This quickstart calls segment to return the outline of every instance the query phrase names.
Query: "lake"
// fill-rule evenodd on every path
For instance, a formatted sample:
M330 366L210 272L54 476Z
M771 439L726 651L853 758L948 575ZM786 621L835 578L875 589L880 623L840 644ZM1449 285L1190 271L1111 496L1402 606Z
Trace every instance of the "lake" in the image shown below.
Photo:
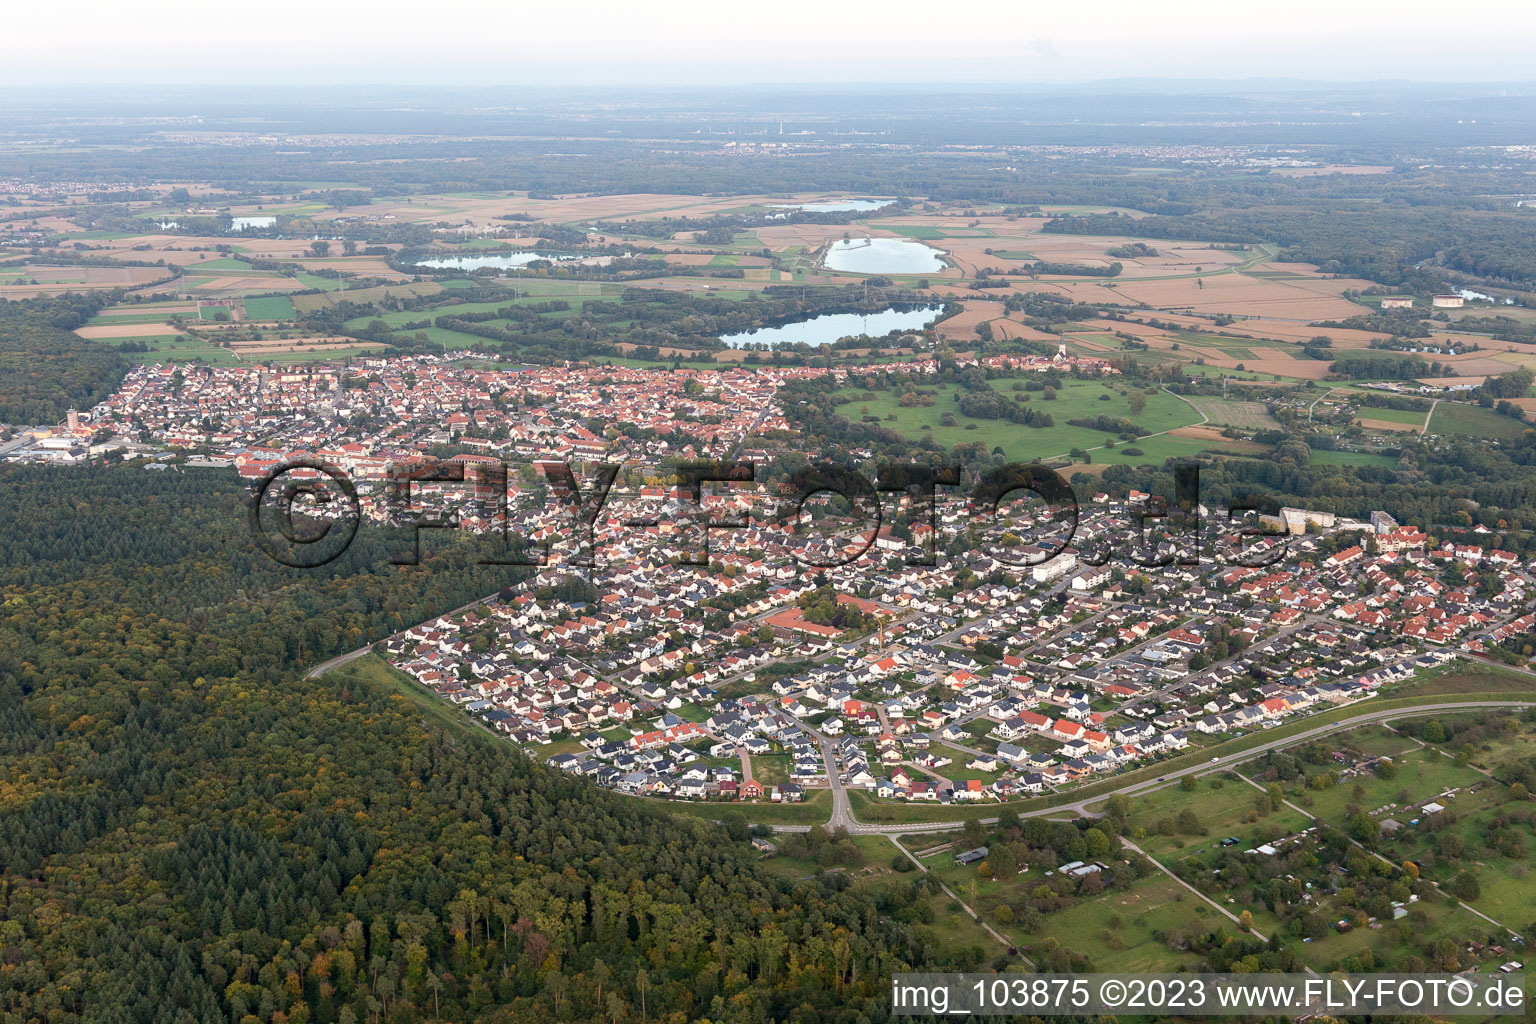
M265 216L240 216L232 218L231 229L235 231L244 231L250 229L270 228L276 226L277 220L276 216L267 215Z
M833 343L843 338L867 334L875 338L898 330L917 331L932 323L942 311L942 306L934 305L902 310L892 308L873 313L836 313L824 314L796 322L722 336L721 340L731 347L740 348L749 343L774 348L799 342L814 346Z
M420 261L415 265L436 269L455 269L469 271L487 267L506 269L522 268L535 261L542 260L556 261L577 259L577 256L566 254L545 254L534 252L518 252L472 256L455 256Z
M876 210L891 204L892 200L854 199L828 200L794 204L770 204L774 209L789 209L806 212L866 212Z
M948 266L941 260L942 251L917 241L895 238L838 239L828 250L822 265L836 271L871 274L915 274L941 272Z

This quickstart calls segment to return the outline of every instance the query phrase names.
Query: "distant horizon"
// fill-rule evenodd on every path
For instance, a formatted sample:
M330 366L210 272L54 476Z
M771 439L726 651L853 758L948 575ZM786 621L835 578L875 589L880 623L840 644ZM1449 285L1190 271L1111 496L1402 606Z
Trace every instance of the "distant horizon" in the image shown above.
M41 85L287 84L332 86L358 82L493 87L597 85L646 88L694 85L755 87L796 83L817 87L851 83L1065 85L1110 80L1241 80L1247 78L1368 83L1401 79L1405 70L1424 83L1498 83L1528 78L1536 26L1525 5L1499 0L1478 6L1476 23L1450 21L1439 6L1294 0L1284 11L1235 9L1216 0L1188 0L1172 9L1125 0L1103 0L1091 12L1039 5L990 13L978 24L956 23L924 7L895 2L785 0L750 17L705 0L672 0L659 8L593 0L572 16L562 9L517 8L490 0L468 0L437 13L395 0L271 1L258 11L177 0L130 6L93 0L61 0L50 7L22 6L7 18L9 50L0 83L35 88Z
M408 90L447 94L514 88L540 93L611 93L622 90L639 94L660 93L733 92L766 88L788 93L822 90L888 93L939 89L949 91L973 90L998 94L1075 89L1109 90L1163 88L1174 94L1206 89L1221 93L1252 90L1297 91L1388 89L1422 89L1529 90L1536 95L1536 76L1520 79L1488 79L1372 78L1350 79L1260 75L1240 78L1225 76L1140 76L1012 80L950 78L919 82L870 79L766 79L723 85L678 81L643 84L585 81L579 84L529 83L513 80L494 82L452 82L379 79L340 82L233 80L210 83L179 80L147 81L66 81L20 84L0 82L0 94L77 91L110 87L137 91L162 90L221 92L256 88L274 92L309 90L321 84L341 91Z

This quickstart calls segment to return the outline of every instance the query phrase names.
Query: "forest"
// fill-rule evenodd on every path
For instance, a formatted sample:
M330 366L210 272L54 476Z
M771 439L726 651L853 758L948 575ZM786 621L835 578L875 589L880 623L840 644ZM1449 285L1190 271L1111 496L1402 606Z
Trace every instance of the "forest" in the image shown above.
M510 304L482 312L461 312L458 307L471 303L504 301L506 290L493 285L480 289L462 289L449 296L389 300L401 312L419 312L421 317L392 325L379 317L380 306L340 302L305 315L301 322L314 331L341 332L390 346L393 352L433 352L442 350L422 332L434 326L485 339L468 347L531 363L555 363L563 360L627 355L660 357L659 352L673 347L703 354L723 349L721 336L827 313L907 308L901 289L850 285L818 288L771 286L747 293L743 300L639 286L626 287L617 301L589 300L576 310L563 300L532 304ZM769 356L802 362L817 350L801 342ZM957 312L959 304L947 303L946 313Z
M9 468L0 473L0 567L0 1002L0 1021L342 1022L419 1019L833 1021L879 1020L884 977L910 963L941 963L943 954L831 882L794 885L762 874L744 844L723 842L719 827L670 815L546 770L489 737L431 726L408 696L336 676L302 679L298 668L468 602L503 585L461 551L434 552L418 570L390 566L380 556L390 539L362 535L346 557L317 575L268 566L244 534L244 489L225 473L93 466L61 471Z
M1063 216L1047 222L1043 231L1066 234L1125 235L1151 239L1189 239L1219 243L1275 242L1284 247L1283 259L1316 264L1324 273L1361 277L1395 289L1426 293L1442 288L1446 269L1502 287L1536 291L1536 261L1528 242L1536 217L1528 210L1494 211L1487 202L1445 194L1432 198L1415 188L1392 200L1329 200L1297 194L1258 204L1237 194L1195 213L1181 216L1157 215L1133 219L1107 214Z
M115 391L129 365L113 348L83 339L70 332L87 320L109 300L101 293L15 302L0 301L0 378L6 383L0 390L0 423L27 425L59 423L69 408L86 409Z

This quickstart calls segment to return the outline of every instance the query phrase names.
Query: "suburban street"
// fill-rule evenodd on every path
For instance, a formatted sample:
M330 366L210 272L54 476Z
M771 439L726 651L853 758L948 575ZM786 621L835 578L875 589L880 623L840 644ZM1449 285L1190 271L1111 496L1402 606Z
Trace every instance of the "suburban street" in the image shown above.
M1491 708L1520 709L1536 707L1536 701L1447 700L1411 708L1368 710L1339 722L1322 725L1225 755L1212 756L1208 761L1173 770L1152 780L1143 780L1072 802L1020 811L1020 817L1045 816L1067 818L1097 815L1091 808L1114 795L1138 796L1172 785L1185 776L1210 774L1249 761L1270 751L1306 742L1319 737L1380 721L1449 712ZM852 834L900 834L953 831L963 827L965 821L935 821L885 825L859 822L849 806L845 789L836 783L833 774L834 811L828 827L845 827ZM805 825L773 825L774 830L781 832L803 832L810 828ZM981 818L982 824L994 824L999 819L994 816Z

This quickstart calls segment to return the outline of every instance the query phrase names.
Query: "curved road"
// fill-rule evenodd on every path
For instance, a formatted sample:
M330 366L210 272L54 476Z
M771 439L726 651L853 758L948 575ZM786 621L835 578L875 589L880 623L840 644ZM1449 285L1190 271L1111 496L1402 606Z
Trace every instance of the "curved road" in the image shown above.
M342 665L369 653L374 648L370 645L330 659L318 665L307 673L305 678L314 679Z
M1088 806L1102 803L1115 795L1135 796L1168 786L1185 776L1215 772L1248 761L1269 751L1301 743L1325 735L1386 719L1413 717L1442 712L1483 708L1536 708L1536 701L1448 701L1412 707L1367 711L1339 722L1329 723L1179 769L1153 779L1144 780L1065 804L1019 811L1021 817L1053 815L1072 816L1096 816ZM850 834L899 834L952 831L964 827L965 821L940 821L885 825L860 823L853 814L844 788L837 782L835 773L829 773L829 780L833 793L833 814L827 828L845 827ZM774 825L774 830L780 832L807 831L810 825ZM982 824L994 824L998 817L981 818Z

